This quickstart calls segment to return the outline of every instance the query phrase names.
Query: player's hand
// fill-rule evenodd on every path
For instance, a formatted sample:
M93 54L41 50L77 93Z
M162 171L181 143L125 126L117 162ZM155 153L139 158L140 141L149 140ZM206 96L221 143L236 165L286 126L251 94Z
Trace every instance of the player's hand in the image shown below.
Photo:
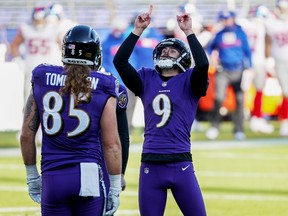
M39 203L40 205L41 201L41 191L42 185L41 176L39 175L38 177L29 179L29 181L27 178L27 182L29 195L33 201Z
M178 15L176 16L178 25L179 27L185 34L187 36L192 33L193 33L192 26L192 20L189 14L185 13L181 15Z
M126 181L124 177L124 174L121 174L121 185L122 191L124 191L126 187Z
M37 165L28 165L30 166L26 166L26 176L28 188L28 191L29 195L34 202L41 203L41 199L42 183L41 177L38 172L36 166Z
M137 16L134 23L134 27L135 27L133 31L133 33L139 36L141 35L144 30L148 27L151 21L151 16L153 8L153 5L150 5L149 10L150 11L141 14Z
M120 194L122 190L121 185L121 176L120 174L118 175L109 175L110 183L110 189L108 195L106 210L105 216L106 215L112 215L116 212L120 205Z
M120 192L115 191L110 189L109 194L108 192L108 197L106 211L105 215L112 215L116 212L120 205Z

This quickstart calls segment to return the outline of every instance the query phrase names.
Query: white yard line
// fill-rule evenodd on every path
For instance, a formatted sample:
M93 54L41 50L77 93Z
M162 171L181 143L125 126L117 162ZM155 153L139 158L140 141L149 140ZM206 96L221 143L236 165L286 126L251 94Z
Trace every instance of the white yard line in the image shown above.
M192 140L192 149L217 149L236 148L253 148L267 146L284 145L288 145L288 139L286 138L279 138L271 139L267 138L269 139L246 140L240 141L231 140L219 141L199 141L193 142Z
M288 179L288 173L284 173L276 172L272 173L254 172L234 172L226 171L228 172L214 171L197 171L196 175L199 176L219 177L238 177L245 178L243 177L250 178L265 178L276 179L274 178L281 179Z
M26 186L14 186L0 185L0 191L10 191L23 192L27 193L28 196L28 187Z
M245 148L249 147L251 148L256 147L278 145L288 145L288 138L268 138L266 139L261 139L249 140L249 139L242 141L229 140L221 141L216 140L212 141L208 140L204 141L192 141L192 150L195 149L215 149L236 148ZM0 151L0 157L2 157L21 156L21 152L20 148L2 148ZM133 152L141 152L142 148L142 143L137 143L139 144L131 144L130 147L130 151ZM40 154L41 150L40 146L39 148L38 146L37 153Z
M1 148L0 152L0 156L3 157L18 156L22 155L21 154L21 152L20 148Z
M286 196L266 195L236 194L228 194L210 193L205 192L203 195L204 199L209 200L220 200L247 201L251 201L268 202L266 201L275 202L288 202L288 197ZM40 207L28 207L22 206L24 207L0 207L0 213L4 213L31 212L40 212ZM140 210L136 209L128 210L122 209L117 210L117 215L138 215ZM133 191L126 191L122 193L121 192L121 197L135 197L137 200L137 192ZM172 199L172 196L170 192L168 195L168 199Z
M212 200L216 199L217 200L230 200L247 201L288 201L288 197L283 195L284 196L266 195L259 195L241 194L215 194L203 193L203 195L204 199L208 199Z
M211 152L206 151L205 153L201 154L201 158L219 158L224 159L222 158L235 159L239 159L239 158L243 159L243 155L245 156L245 160L249 159L253 159L257 160L261 159L272 160L279 160L283 161L284 160L288 160L288 159L287 155L281 155L273 153L235 153L225 152L215 151ZM199 153L198 156L199 158Z
M269 139L246 140L242 141L229 140L221 141L216 140L212 141L209 140L205 141L192 141L192 150L195 149L217 149L238 148L252 148L266 146L284 145L288 145L288 138L276 138L271 139L267 138ZM138 143L140 144L131 144L130 147L130 151L133 152L141 152L142 148L142 143Z
M246 194L228 194L210 193L205 192L203 195L204 199L209 200L231 200L236 201L234 200L241 201L257 201L264 202L271 201L280 202L278 201L288 202L288 198L287 196L265 195L258 195L252 194L254 195ZM27 207L24 206L20 207L0 207L0 213L16 213L33 212L37 213L38 211L40 214L40 207ZM137 209L128 210L122 209L117 210L117 215L135 215L139 214L139 210ZM133 191L126 191L121 194L121 197L135 197L137 200L137 192ZM168 197L168 198L172 198L171 192L170 194L169 192Z
M215 193L203 192L203 195L204 199L215 200L213 199L222 200L234 200L251 201L255 200L256 201L288 201L288 197L283 195L284 196L270 195L257 195L253 194L253 195L245 193L227 194ZM138 194L137 192L133 191L125 191L121 193L121 197L125 197L125 196L129 197L133 197L137 198ZM170 192L168 195L169 198L172 198L172 196Z
M0 164L0 170L25 170L25 168L24 164Z
M22 206L24 207L0 207L0 213L15 212L37 212L39 211L40 213L40 210L41 212L40 207L28 207Z

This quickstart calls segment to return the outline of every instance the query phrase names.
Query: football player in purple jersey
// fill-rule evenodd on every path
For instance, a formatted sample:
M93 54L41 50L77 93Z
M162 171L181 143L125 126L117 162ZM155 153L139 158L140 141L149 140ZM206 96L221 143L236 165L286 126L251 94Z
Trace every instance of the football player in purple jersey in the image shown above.
M121 166L122 160L121 146L117 129L116 100L119 94L119 84L116 78L104 72L100 72L102 57L100 40L97 32L87 25L77 25L68 31L63 39L62 56L64 67L41 64L32 71L32 90L26 105L21 136L21 149L26 171L29 195L36 202L41 203L41 211L44 216L68 216L77 215L81 216L108 215L113 215L120 205L121 179ZM35 134L41 123L43 135L41 154L41 177L36 165L36 155ZM110 182L108 197L106 197L106 187L108 183L103 180L103 170L102 166L104 157L107 168Z
M128 94L125 86L124 86L120 84L119 89L119 95L118 93L116 112L117 122L118 132L121 143L122 151L122 164L121 179L121 183L122 191L124 191L126 187L125 173L126 171L129 155L130 139L129 134L128 121L126 112L127 108L128 100ZM107 172L102 172L107 175L104 175L105 178L109 178ZM107 167L104 163L103 168ZM109 188L109 185L106 186Z
M153 6L151 5L148 13L143 13L136 17L133 30L120 47L113 60L114 64L126 86L137 96L139 96L143 104L145 122L144 141L141 162L139 182L139 200L140 214L147 216L158 216L164 214L167 197L167 190L171 189L173 195L183 215L204 216L206 212L202 195L194 170L192 159L190 137L190 131L196 112L200 97L205 96L208 85L208 71L209 63L206 54L192 30L192 21L190 16L185 13L177 16L177 21L180 28L186 35L190 48L186 47L184 43L178 39L174 38L165 39L156 46L153 52L153 57L155 68L142 67L138 72L129 62L129 58L138 39L150 23L152 10ZM192 57L190 53L191 51L196 66L190 69Z

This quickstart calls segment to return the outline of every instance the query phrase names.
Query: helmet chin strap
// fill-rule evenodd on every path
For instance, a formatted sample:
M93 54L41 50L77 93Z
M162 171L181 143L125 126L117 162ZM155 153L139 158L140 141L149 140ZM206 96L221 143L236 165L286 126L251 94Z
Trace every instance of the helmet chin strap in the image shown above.
M174 63L174 61L170 59L160 59L162 60L157 60L155 65L156 65L162 69L169 69L173 67Z
M162 69L170 69L175 65L177 65L184 73L185 71L184 67L178 62L180 61L182 56L181 56L175 61L174 61L171 59L164 59L156 60L155 65L156 66L157 66Z

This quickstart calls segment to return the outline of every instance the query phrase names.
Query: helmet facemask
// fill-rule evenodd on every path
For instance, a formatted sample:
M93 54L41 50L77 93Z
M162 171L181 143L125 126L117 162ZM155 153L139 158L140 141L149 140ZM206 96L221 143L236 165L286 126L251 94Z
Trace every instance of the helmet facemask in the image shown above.
M163 69L174 69L179 68L181 72L185 72L191 65L191 57L189 49L187 48L183 42L179 40L174 38L169 38L171 39L166 39L160 42L155 48L153 52L153 59L156 70L160 72L161 73ZM167 47L170 46L175 49L180 53L180 55L177 59L169 57L170 58L165 59L161 59L161 55L163 48Z

